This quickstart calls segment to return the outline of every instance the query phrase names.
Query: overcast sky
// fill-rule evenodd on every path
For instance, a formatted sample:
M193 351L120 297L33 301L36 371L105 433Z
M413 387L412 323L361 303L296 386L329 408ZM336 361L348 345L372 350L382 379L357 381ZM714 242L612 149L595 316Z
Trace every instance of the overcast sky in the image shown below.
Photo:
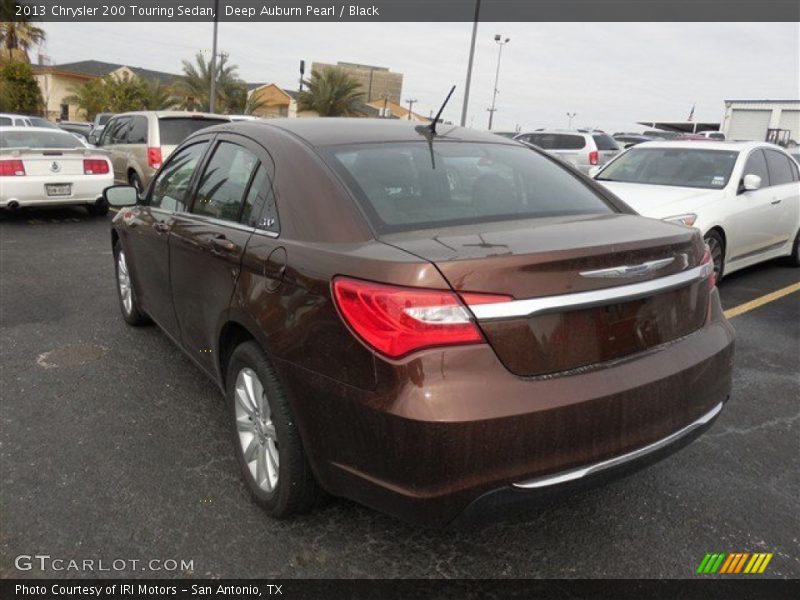
M695 103L695 120L719 122L723 116L723 99L797 99L800 95L800 23L481 23L479 28L467 125L486 129L498 51L493 38L496 32L512 39L503 51L494 130L567 126L566 112L578 112L572 126L596 126L611 131L638 131L636 120L684 120ZM239 68L239 75L248 82L271 82L296 90L299 60L327 62L345 61L383 66L404 74L403 99L418 99L414 111L426 115L437 108L451 85L458 85L444 118L459 122L472 23L220 23L219 46ZM55 64L92 59L179 73L182 59L211 48L211 23L44 23L48 38L43 50Z

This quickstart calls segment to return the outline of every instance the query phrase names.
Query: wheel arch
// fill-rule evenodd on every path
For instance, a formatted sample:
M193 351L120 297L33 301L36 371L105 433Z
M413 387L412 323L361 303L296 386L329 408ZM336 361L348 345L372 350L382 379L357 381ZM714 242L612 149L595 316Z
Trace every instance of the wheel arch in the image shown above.
M222 327L218 336L217 349L217 365L222 386L225 390L227 383L226 379L227 373L227 367L231 356L236 347L243 343L251 340L262 345L255 334L239 321L229 320Z

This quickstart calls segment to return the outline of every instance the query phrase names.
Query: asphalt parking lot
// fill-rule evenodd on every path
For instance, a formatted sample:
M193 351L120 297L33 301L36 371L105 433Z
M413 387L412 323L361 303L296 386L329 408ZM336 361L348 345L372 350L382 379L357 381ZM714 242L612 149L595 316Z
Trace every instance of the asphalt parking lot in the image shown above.
M468 530L439 532L417 529L347 501L336 500L313 514L287 522L270 521L249 499L236 467L219 392L156 327L128 328L118 314L107 217L91 217L78 208L18 213L0 222L0 577L81 576L76 572L16 571L13 558L24 553L66 558L192 560L196 577L568 577L691 577L706 552L772 552L774 556L764 576L800 578L800 293L790 294L732 318L738 335L733 397L713 429L694 444L643 472L519 517ZM719 287L726 310L798 282L800 270L770 263L732 275ZM122 575L151 577L182 573L123 571Z

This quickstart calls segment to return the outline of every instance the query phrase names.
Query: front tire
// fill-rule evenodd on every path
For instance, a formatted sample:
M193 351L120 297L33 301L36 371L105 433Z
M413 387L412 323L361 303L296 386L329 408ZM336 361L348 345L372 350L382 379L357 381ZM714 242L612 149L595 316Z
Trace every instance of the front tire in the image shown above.
M716 231L712 230L705 235L704 239L710 250L714 264L714 272L716 281L719 282L724 275L725 263L724 265L725 249L725 244L720 234Z
M149 322L149 318L140 308L130 274L126 255L119 239L114 246L115 270L119 303L123 318L130 326L140 326Z
M246 484L253 498L271 517L280 519L307 512L316 504L321 492L307 461L289 399L272 365L256 343L251 341L239 345L231 355L226 378L231 427L236 457Z
M105 216L109 211L109 205L105 200L101 200L93 204L88 204L86 207L90 215L95 216Z

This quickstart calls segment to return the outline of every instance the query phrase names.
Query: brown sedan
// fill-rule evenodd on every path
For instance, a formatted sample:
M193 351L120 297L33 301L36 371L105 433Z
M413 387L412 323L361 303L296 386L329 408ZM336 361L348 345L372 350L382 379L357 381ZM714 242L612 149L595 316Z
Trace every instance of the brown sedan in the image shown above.
M131 326L154 320L226 394L237 458L248 488L271 516L283 517L309 510L325 490L414 522L436 526L581 486L640 467L689 442L711 424L730 395L734 333L721 311L710 258L698 230L637 216L616 197L545 154L494 135L445 126L436 136L402 121L354 119L296 119L222 125L192 135L168 158L141 199L125 185L106 189L109 204L123 207L113 221L112 237L121 311Z

